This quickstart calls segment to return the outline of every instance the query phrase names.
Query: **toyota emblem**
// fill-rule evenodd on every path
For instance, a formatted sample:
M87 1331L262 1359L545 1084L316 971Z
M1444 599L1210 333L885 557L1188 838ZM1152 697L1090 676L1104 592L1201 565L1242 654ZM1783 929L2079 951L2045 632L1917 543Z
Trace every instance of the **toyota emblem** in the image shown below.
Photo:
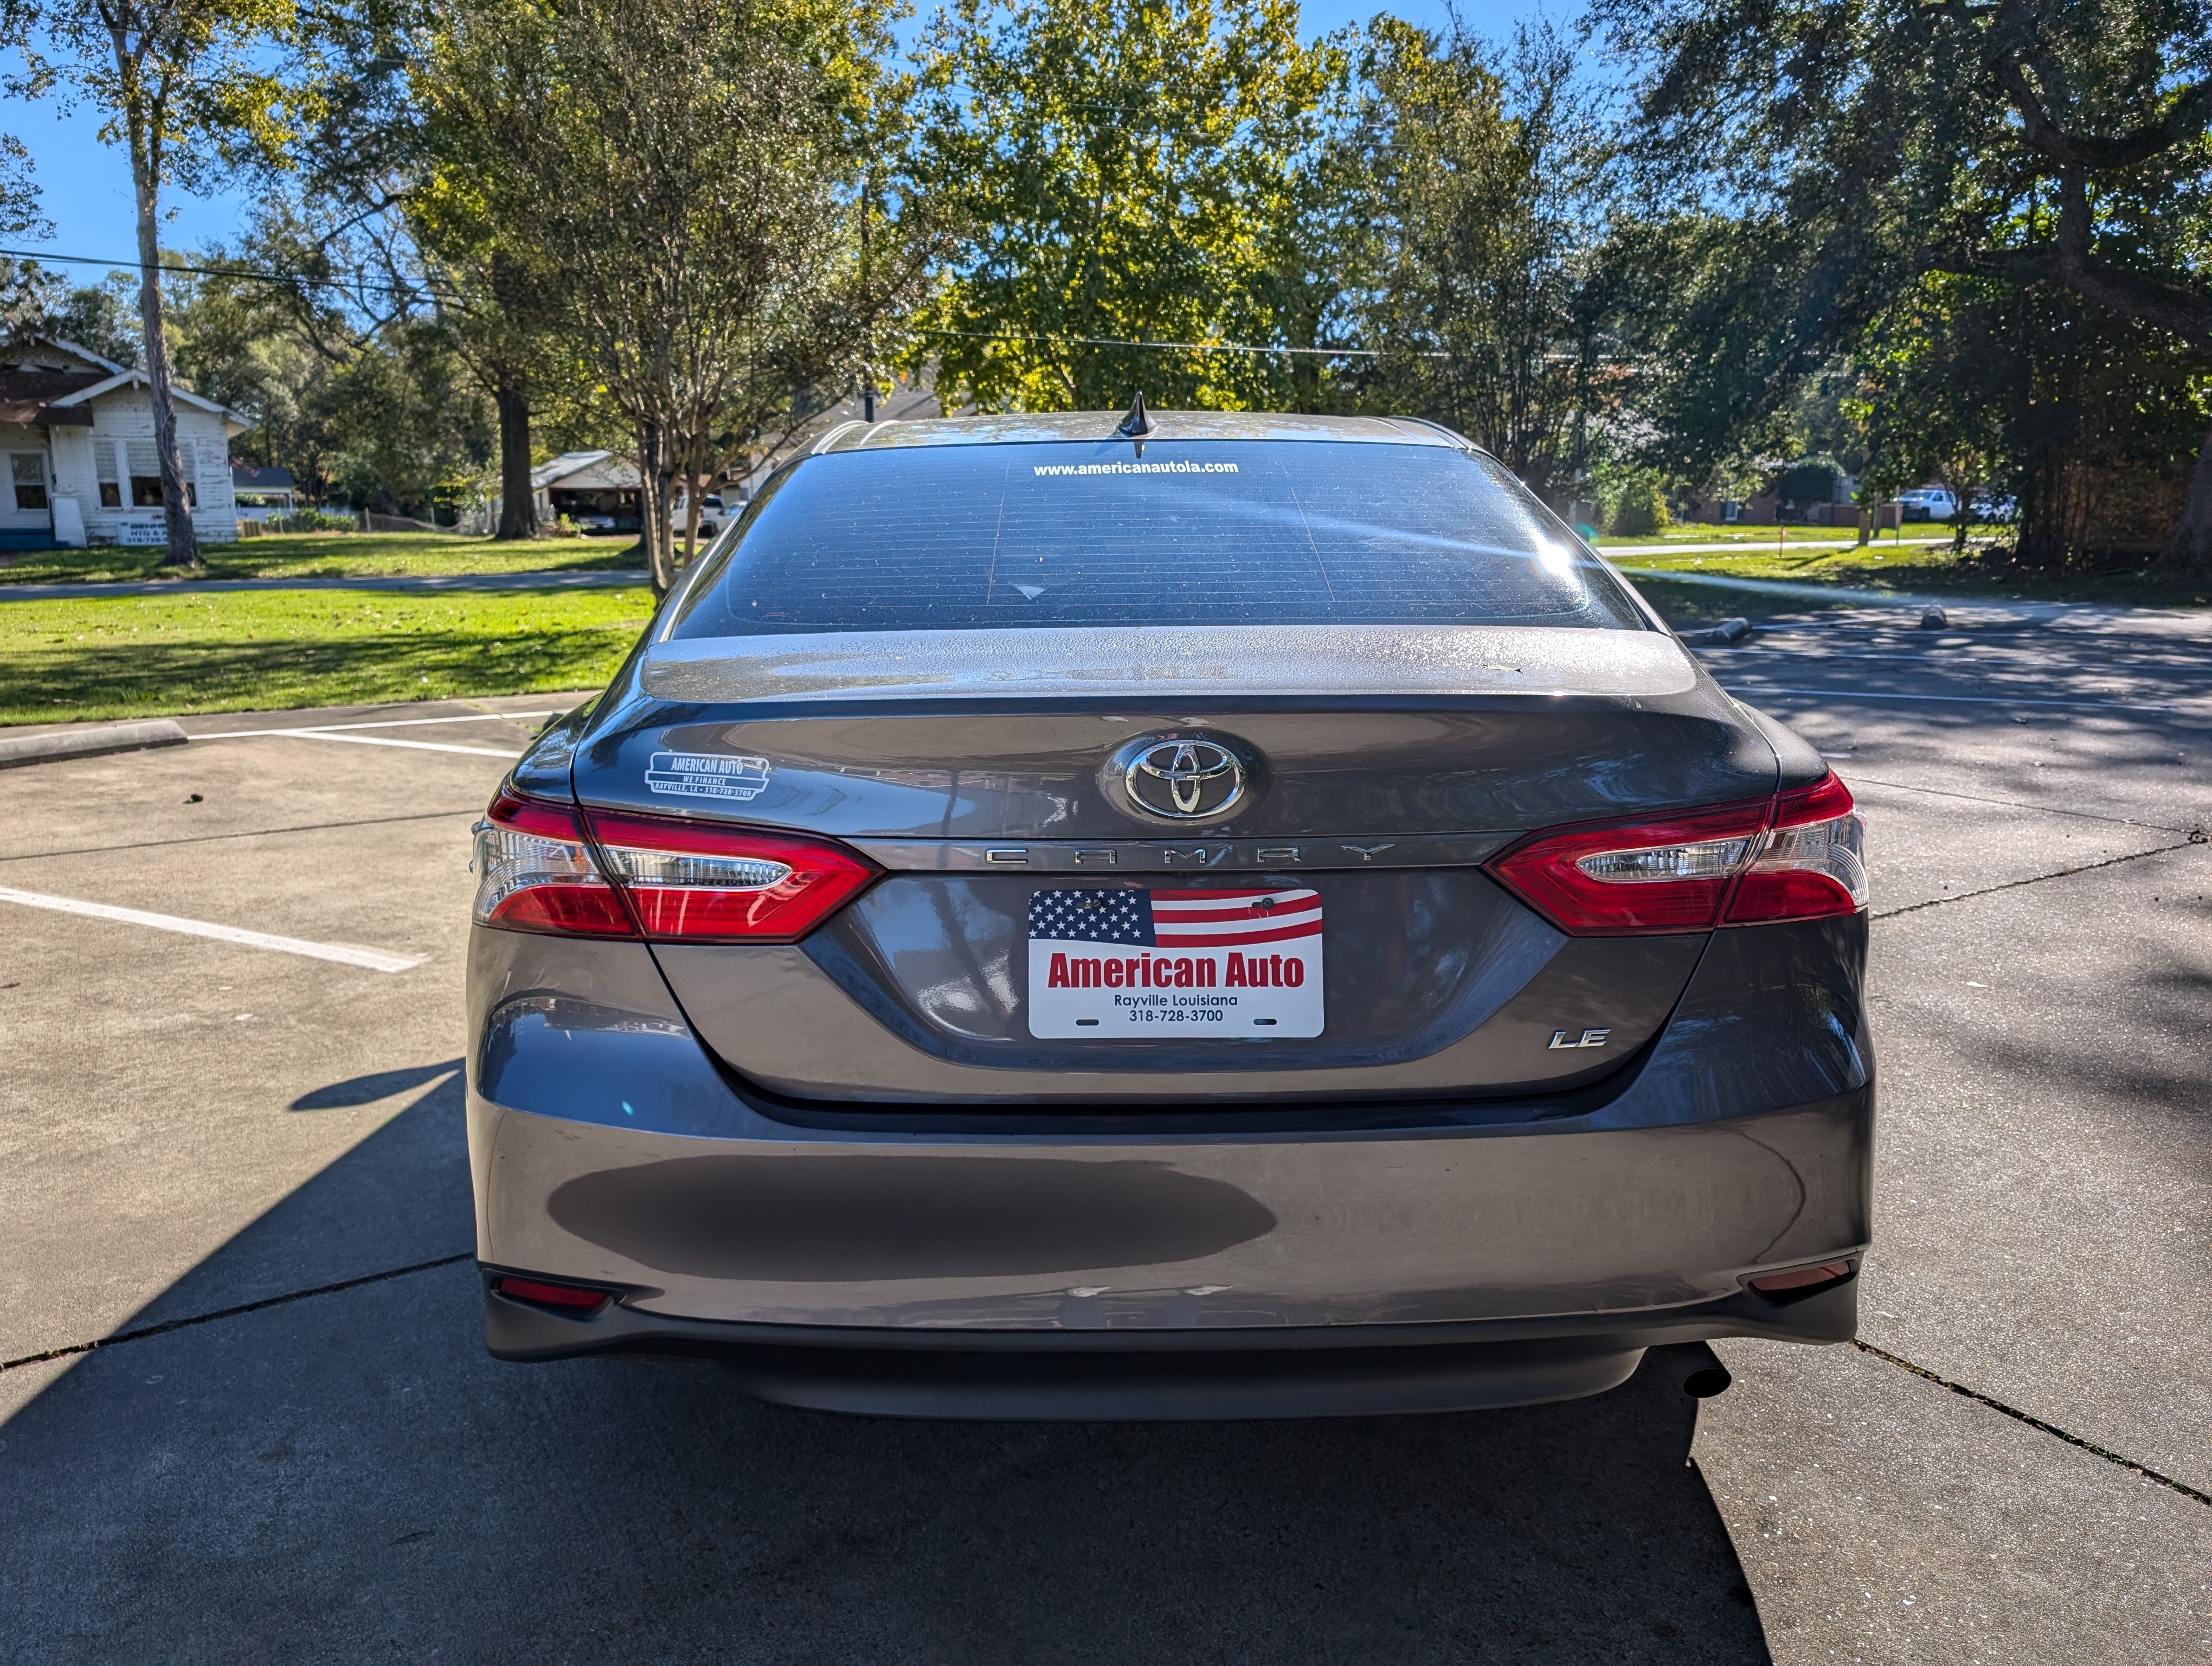
M1218 819L1242 807L1247 795L1247 771L1237 754L1218 741L1196 737L1148 737L1117 750L1110 767L1133 808L1143 816L1181 822Z

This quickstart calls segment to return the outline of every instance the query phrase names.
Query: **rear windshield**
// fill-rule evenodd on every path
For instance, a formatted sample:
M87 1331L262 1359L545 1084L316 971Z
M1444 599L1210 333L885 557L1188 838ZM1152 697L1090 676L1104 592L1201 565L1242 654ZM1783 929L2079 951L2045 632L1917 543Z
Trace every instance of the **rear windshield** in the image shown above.
M771 483L690 591L669 635L680 639L816 632L1115 626L1509 623L1642 629L1644 622L1615 581L1493 461L1440 447L1365 442L1181 441L1135 447L1125 441L907 447L811 457Z

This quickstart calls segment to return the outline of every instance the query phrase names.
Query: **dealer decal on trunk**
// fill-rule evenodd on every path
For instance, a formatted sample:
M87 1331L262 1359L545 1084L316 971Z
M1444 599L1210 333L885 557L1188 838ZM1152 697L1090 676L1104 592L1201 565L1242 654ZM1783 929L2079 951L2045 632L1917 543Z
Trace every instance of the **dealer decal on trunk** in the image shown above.
M721 753L653 751L644 778L649 792L658 794L713 798L749 802L767 787L773 769L769 759L758 757Z
M1182 1039L1314 1037L1323 1029L1322 903L1313 889L1243 889L1149 891L1130 889L1044 890L1032 894L1029 912L1029 1026L1038 1038L1170 1037Z

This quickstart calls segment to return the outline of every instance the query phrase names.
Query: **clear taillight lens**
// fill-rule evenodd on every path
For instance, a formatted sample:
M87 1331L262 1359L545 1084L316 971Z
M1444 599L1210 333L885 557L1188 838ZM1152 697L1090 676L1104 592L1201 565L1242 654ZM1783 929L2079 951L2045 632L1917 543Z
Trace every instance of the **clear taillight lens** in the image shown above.
M1715 923L1729 885L1765 827L1769 803L1764 801L1654 822L1637 822L1565 829L1529 839L1491 863L1489 871L1564 930L1577 935L1638 934L1708 929Z
M1856 912L1868 898L1860 825L1848 789L1832 774L1813 786L1754 802L1656 821L1618 823L1565 829L1533 836L1489 863L1489 872L1562 929L1575 935L1622 935L1704 930L1722 923L1758 923Z
M811 932L875 879L878 870L852 851L835 843L770 831L592 812L592 831L618 879L646 936L661 940L790 942Z
M1759 851L1738 885L1725 916L1728 923L1752 923L1853 913L1866 905L1869 891L1863 857L1863 830L1847 788L1832 774L1813 787L1778 796L1772 825L1765 836Z
M472 915L478 923L508 929L562 934L633 937L636 931L618 895L595 867L574 811L568 806L502 792L476 828L476 868L479 878Z

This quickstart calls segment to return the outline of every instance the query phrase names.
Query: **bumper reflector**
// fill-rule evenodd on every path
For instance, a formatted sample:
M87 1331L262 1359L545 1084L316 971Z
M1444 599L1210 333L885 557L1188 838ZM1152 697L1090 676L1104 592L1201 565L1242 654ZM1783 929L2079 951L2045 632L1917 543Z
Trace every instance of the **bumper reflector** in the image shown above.
M502 1296L538 1305L554 1308L579 1316L604 1309L612 1298L605 1291L561 1285L501 1274L494 1282L495 1290Z
M1839 1281L1850 1275L1851 1268L1849 1261L1838 1260L1815 1266L1750 1279L1747 1282L1753 1289L1769 1294L1802 1291Z

